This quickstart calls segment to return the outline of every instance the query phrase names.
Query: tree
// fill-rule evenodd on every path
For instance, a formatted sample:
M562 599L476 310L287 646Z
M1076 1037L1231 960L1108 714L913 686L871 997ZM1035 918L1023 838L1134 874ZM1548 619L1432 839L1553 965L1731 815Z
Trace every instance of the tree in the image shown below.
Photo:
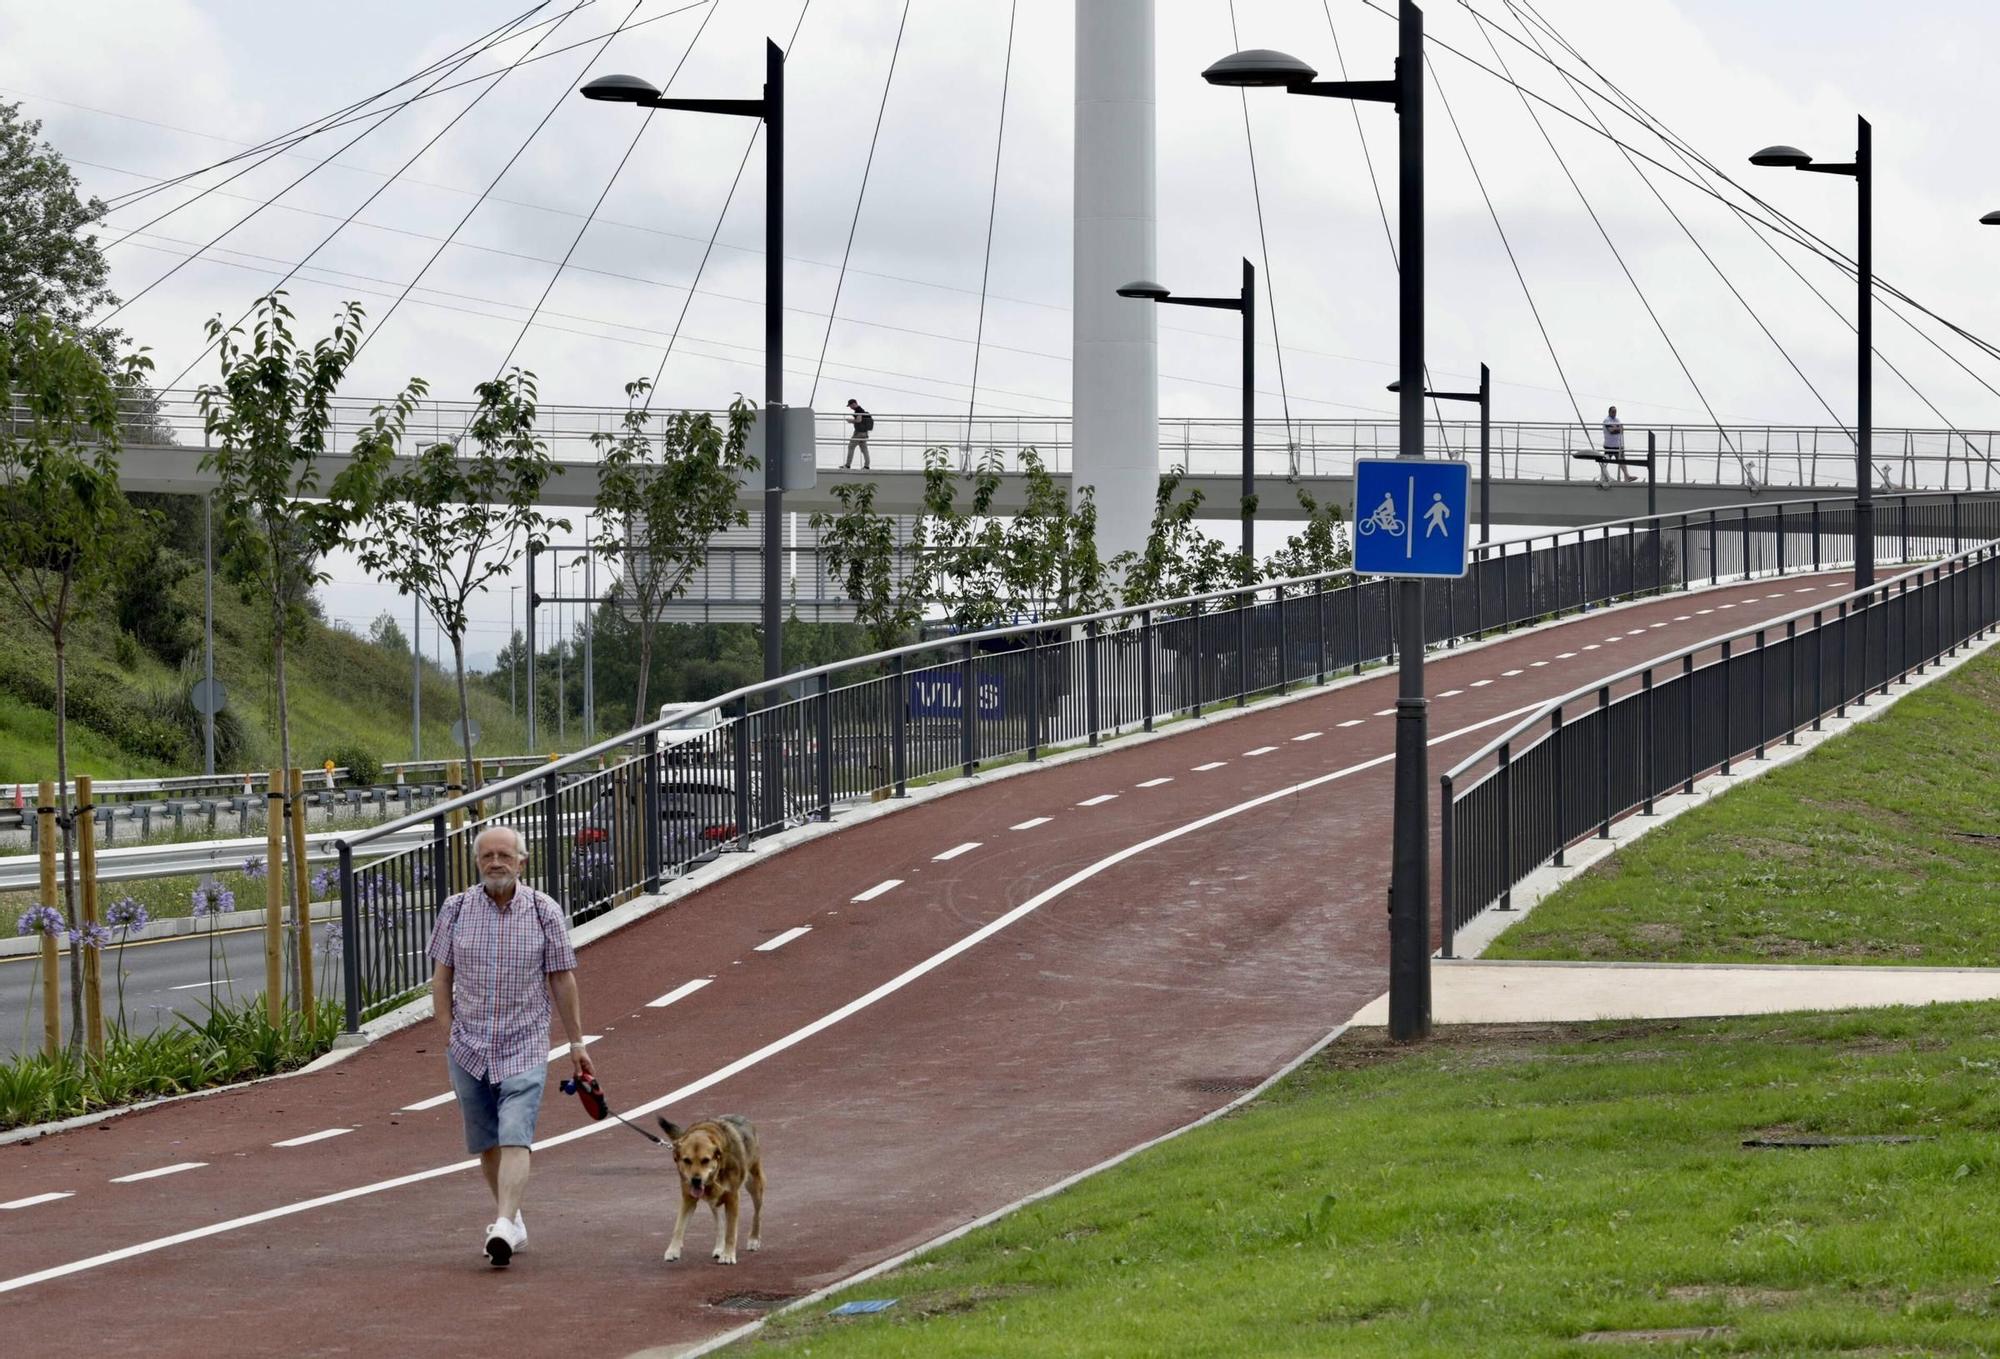
M1160 600L1203 594L1246 582L1242 554L1229 550L1218 540L1199 531L1195 519L1204 497L1199 489L1191 489L1184 500L1177 495L1186 470L1177 466L1161 477L1157 490L1155 511L1143 553L1123 552L1111 565L1123 575L1123 602L1129 606Z
M841 582L842 591L855 607L857 620L866 631L870 650L881 651L897 647L922 620L926 600L924 578L918 565L924 553L924 520L919 520L908 544L898 546L895 518L873 510L877 484L848 482L833 487L841 507L838 512L818 511L810 517L830 572ZM898 555L905 556L904 570L897 571Z
M622 558L619 598L631 606L638 625L638 664L634 714L645 713L655 629L670 602L684 595L705 563L711 538L729 527L747 525L749 517L738 502L741 476L758 465L746 451L753 410L740 394L732 404L725 431L706 413L677 412L665 423L657 462L652 458L651 409L643 402L652 384L642 378L625 386L628 407L617 433L592 436L599 453L599 491L595 502L602 528L591 546L603 556Z
M555 469L545 442L536 435L537 393L534 375L515 367L501 378L478 384L476 409L463 444L438 443L420 452L401 470L385 477L367 518L368 532L358 547L361 563L416 597L450 641L458 696L465 775L470 780L473 760L464 657L468 602L495 578L511 571L518 546L540 550L552 529L569 530L568 522L541 514L536 502Z
M1297 500L1307 516L1305 526L1268 559L1265 565L1265 579L1274 580L1322 575L1347 568L1352 564L1351 547L1339 505L1333 501L1319 502L1302 485L1296 488Z
M371 623L367 639L372 643L396 655L409 655L410 641L402 631L396 618L387 611L383 611Z
M1108 576L1096 550L1094 488L1085 487L1075 506L1043 465L1036 450L1027 447L1019 455L1025 482L1025 507L1008 523L1002 537L1002 577L1006 584L1010 611L1043 620L1099 612L1109 604Z
M72 328L42 313L28 313L0 330L0 487L0 572L26 612L50 635L54 649L57 786L64 836L64 913L71 931L77 928L68 783L66 705L68 627L80 610L99 599L119 577L129 545L144 538L134 512L119 491L117 478L119 378ZM73 1051L83 1035L81 946L70 948ZM121 365L131 382L151 364L142 355L131 355Z
M106 283L109 271L95 237L81 232L101 218L106 210L101 200L79 198L77 182L66 161L52 146L38 141L41 122L20 119L18 103L0 103L0 322L8 325L37 312L60 326L79 331L91 313L118 302ZM115 331L81 340L108 363L116 344ZM137 382L138 374L125 367L123 380Z

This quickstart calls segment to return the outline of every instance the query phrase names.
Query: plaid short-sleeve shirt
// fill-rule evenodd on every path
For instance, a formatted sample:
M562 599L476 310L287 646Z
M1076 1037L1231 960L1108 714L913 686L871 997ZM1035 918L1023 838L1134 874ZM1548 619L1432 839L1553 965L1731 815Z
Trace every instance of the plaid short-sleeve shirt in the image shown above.
M428 952L432 962L453 968L450 1055L465 1072L496 1083L546 1064L551 1008L546 976L576 968L564 911L552 897L520 883L507 905L497 904L482 885L448 898L439 910Z

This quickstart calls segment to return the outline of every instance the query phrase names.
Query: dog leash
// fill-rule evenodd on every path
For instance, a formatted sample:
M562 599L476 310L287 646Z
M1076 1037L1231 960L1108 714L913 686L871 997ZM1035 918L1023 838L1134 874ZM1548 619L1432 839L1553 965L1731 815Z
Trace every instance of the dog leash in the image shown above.
M608 1115L656 1145L667 1146L667 1141L630 1122L610 1108L598 1082L593 1078L564 1078L559 1086L564 1094L576 1094L593 1121L600 1121Z

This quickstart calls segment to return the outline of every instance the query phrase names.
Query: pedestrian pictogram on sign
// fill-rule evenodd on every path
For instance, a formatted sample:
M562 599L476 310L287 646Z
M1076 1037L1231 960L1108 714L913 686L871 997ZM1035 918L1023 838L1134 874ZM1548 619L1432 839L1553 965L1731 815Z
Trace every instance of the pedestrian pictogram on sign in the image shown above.
M1359 574L1412 577L1462 577L1467 571L1469 540L1466 529L1470 478L1467 464L1446 460L1380 459L1356 462L1354 566Z

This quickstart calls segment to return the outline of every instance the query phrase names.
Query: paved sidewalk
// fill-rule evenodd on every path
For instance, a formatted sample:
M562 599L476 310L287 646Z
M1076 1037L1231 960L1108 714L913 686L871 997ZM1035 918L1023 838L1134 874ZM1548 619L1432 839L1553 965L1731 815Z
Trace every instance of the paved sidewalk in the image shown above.
M1688 1018L2000 999L2000 969L1854 965L1622 964L1475 960L1433 960L1433 1022L1440 1024L1559 1022L1601 1019ZM1384 1027L1388 1014L1386 994L1359 1010L1350 1023L1362 1027Z

